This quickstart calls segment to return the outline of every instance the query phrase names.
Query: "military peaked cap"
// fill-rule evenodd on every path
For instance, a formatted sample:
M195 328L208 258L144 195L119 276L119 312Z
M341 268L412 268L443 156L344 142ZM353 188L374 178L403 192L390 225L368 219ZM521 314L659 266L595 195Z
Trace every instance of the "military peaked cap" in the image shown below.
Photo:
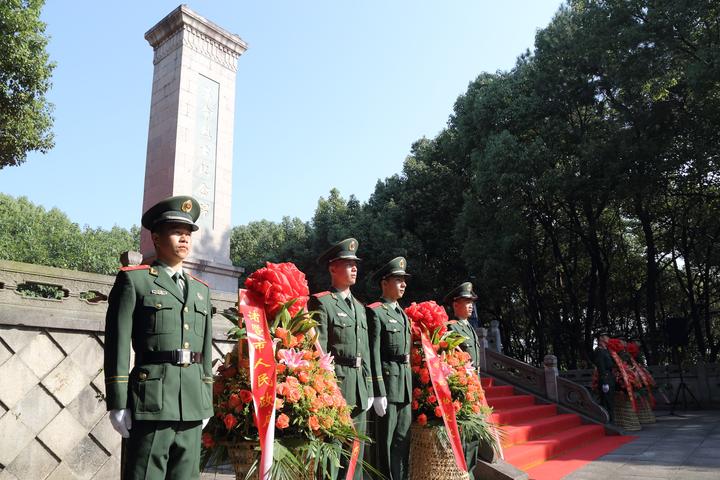
M471 282L465 282L460 285L449 292L444 298L443 303L450 304L457 298L469 298L473 300L477 300L477 296L473 290L473 286Z
M317 258L317 264L324 265L336 260L343 259L347 259L359 261L362 260L355 255L359 245L357 240L353 238L348 238L336 243L323 253Z
M371 277L371 281L375 283L380 281L390 276L398 276L408 277L412 276L405 271L407 263L404 257L396 257L374 272Z
M153 232L156 227L163 223L179 223L189 225L194 232L200 228L195 224L200 214L200 206L197 200L189 196L173 196L160 201L144 213L141 220L142 226Z

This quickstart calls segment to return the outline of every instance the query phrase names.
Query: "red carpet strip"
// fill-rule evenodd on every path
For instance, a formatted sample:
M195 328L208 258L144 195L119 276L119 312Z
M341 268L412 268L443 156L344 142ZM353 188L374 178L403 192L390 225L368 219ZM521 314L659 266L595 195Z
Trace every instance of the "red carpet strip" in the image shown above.
M526 471L532 480L554 480L559 479L596 459L633 440L635 437L605 435L604 426L592 423L584 424L577 414L558 414L556 405L536 403L536 398L531 395L515 394L513 386L495 386L491 378L483 378L482 382L489 405L493 407L492 421L501 426L505 461L522 470Z

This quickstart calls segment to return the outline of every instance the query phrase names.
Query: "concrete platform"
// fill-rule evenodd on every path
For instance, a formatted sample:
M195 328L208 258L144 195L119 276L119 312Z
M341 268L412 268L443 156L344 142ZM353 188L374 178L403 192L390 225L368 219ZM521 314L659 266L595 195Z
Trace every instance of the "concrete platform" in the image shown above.
M639 438L629 443L564 477L564 480L619 480L623 479L686 480L720 480L720 410L704 410L702 411L677 411L675 416L662 411L656 412L657 424L643 426L642 432L626 432Z

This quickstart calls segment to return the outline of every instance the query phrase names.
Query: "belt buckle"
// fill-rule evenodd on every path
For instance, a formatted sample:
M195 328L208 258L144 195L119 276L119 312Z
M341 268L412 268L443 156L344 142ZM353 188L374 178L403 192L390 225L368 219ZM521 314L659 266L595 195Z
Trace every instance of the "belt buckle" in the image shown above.
M410 359L410 354L404 354L404 363L408 364Z
M355 356L355 363L354 368L360 368L362 365L362 357L357 356L356 358Z
M192 351L189 349L178 349L177 352L178 356L176 364L185 368L189 366L192 362Z

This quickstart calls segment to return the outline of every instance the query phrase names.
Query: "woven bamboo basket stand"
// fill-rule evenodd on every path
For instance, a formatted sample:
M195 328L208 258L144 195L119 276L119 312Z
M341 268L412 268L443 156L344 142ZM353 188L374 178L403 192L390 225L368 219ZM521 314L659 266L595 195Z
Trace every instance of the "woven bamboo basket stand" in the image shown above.
M227 447L228 457L235 471L236 480L244 480L251 467L257 458L259 458L259 451L255 450L257 446L257 442L249 441L240 441L236 442L228 442L222 443ZM260 474L256 472L252 478L257 479Z
M648 424L652 424L656 423L656 418L654 413L650 405L649 400L641 399L638 403L638 407L637 416L640 424L643 425Z
M410 463L409 480L469 480L468 472L461 472L456 465L453 453L450 447L443 446L438 438L435 429L440 427L429 428L417 425L411 426Z
M615 394L614 403L614 422L616 425L624 430L631 431L638 431L642 429L638 418L638 414L633 410L632 405L626 394L619 392Z

